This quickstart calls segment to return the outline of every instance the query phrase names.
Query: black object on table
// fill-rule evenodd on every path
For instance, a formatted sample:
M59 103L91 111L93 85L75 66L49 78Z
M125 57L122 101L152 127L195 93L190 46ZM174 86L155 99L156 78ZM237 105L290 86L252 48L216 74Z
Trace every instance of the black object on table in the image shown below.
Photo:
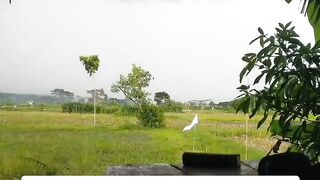
M259 161L249 161L245 162L240 160L240 154L221 154L203 153L185 152L182 157L183 164L157 164L137 165L111 166L108 168L107 175L257 175L257 168Z

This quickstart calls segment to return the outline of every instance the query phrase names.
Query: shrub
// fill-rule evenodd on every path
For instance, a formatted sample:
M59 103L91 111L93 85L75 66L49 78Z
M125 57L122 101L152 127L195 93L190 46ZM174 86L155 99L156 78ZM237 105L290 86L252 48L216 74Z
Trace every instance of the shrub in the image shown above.
M118 113L122 115L137 115L138 111L139 111L138 107L134 106L130 106L112 105L98 105L100 106L96 106L96 113L99 114L109 114ZM69 113L93 113L93 109L94 109L92 104L76 102L68 102L70 103L66 103L62 104L62 112Z
M144 106L143 104L138 114L137 115L139 121L142 126L147 127L154 128L158 128L165 127L164 115L163 111L158 108L157 106L149 104L145 104Z

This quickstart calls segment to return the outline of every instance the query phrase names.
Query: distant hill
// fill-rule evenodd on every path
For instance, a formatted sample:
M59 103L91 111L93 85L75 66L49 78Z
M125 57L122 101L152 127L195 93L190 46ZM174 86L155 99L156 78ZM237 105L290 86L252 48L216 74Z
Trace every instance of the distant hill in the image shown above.
M48 95L42 95L28 94L24 94L8 93L0 92L0 104L26 104L30 103L35 104L57 104L66 102L66 100L54 96Z

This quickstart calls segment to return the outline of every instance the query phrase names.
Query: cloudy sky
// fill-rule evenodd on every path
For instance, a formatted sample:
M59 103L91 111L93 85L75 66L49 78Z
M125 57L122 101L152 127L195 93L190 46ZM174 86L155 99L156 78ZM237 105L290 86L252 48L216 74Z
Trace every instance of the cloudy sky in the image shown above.
M299 13L299 0L295 0L293 4L288 5L284 0L137 0L12 0L11 6L7 0L1 0L0 8L0 92L30 93L37 94L49 94L51 89L60 88L71 91L78 95L86 96L86 90L94 88L93 81L88 75L79 60L79 55L98 55L101 61L101 65L96 75L96 87L105 89L109 97L123 98L123 95L110 93L110 86L119 79L120 74L128 74L133 63L151 72L155 79L150 83L149 91L153 94L159 91L167 91L174 100L185 101L196 99L211 99L216 102L230 100L238 96L239 73L244 64L241 60L242 54L255 50L255 46L249 46L249 42L258 35L257 28L261 26L268 34L273 34L278 22L286 23L292 21L304 42L313 42L313 31L306 18Z

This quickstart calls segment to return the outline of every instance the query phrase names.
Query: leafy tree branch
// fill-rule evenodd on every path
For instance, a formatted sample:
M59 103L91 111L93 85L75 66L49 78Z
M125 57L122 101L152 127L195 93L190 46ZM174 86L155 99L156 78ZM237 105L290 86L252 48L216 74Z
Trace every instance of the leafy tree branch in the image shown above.
M235 104L237 112L242 111L249 114L250 119L257 114L257 112L262 111L263 117L258 123L257 128L260 128L266 121L269 115L273 115L268 129L272 135L280 140L275 144L274 149L278 149L282 140L293 144L288 150L293 150L303 152L309 156L313 162L319 162L320 158L320 125L319 121L320 117L320 44L319 40L313 47L309 42L306 46L298 39L299 35L294 31L294 27L291 22L285 25L279 23L279 27L275 28L276 33L270 36L264 33L262 29L258 27L259 36L249 43L259 42L261 50L256 53L247 53L241 58L246 64L240 74L240 83L243 83L243 78L247 76L254 70L258 73L251 86L242 84L238 89L242 92ZM257 89L255 84L264 84L263 89Z

